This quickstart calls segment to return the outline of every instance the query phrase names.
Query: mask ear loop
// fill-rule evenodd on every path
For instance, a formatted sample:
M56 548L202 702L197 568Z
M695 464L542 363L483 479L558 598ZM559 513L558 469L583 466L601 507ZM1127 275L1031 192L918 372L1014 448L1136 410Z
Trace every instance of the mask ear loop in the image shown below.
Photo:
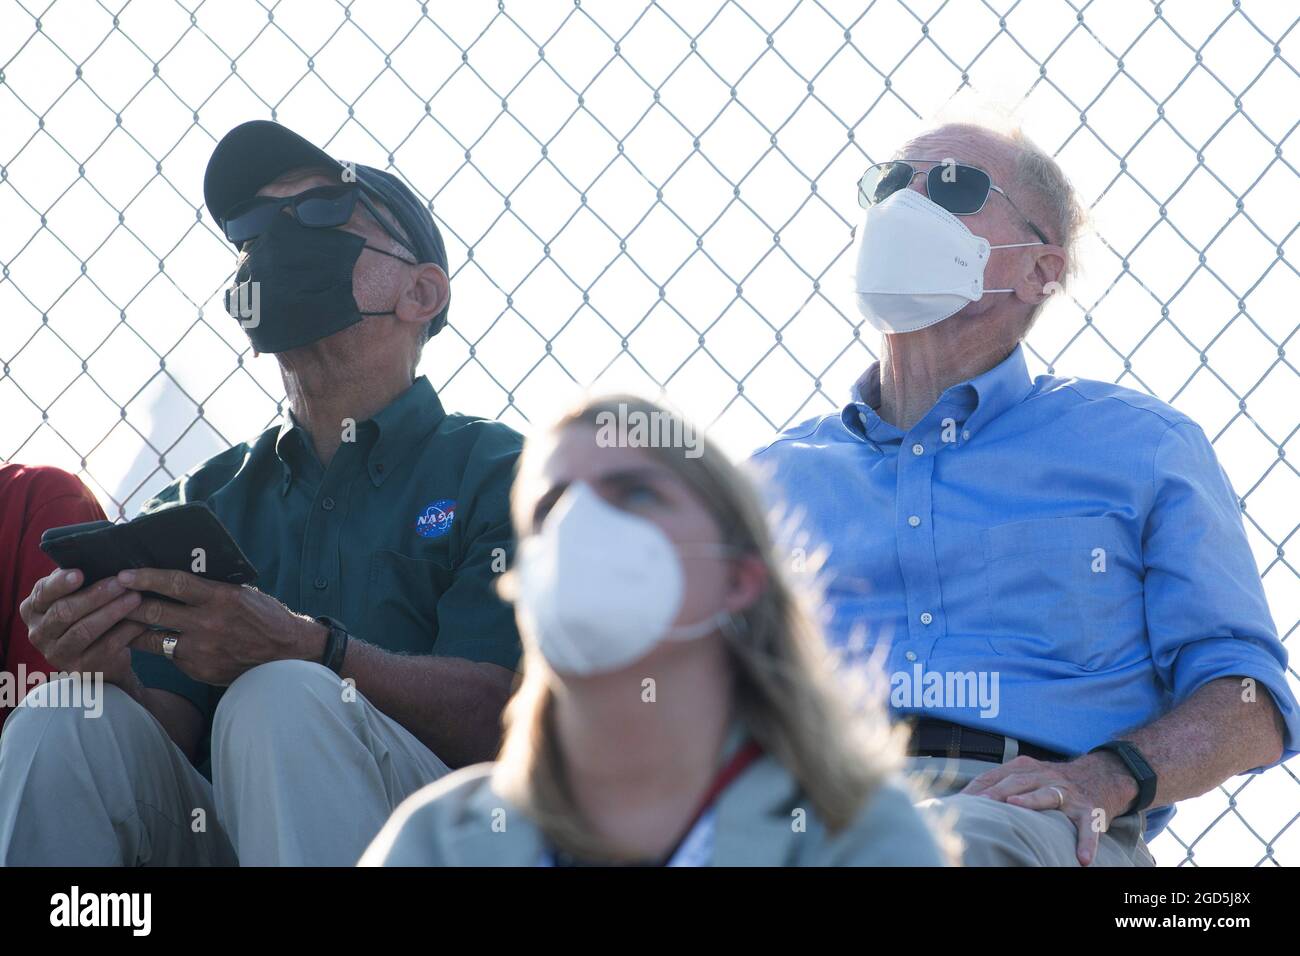
M720 610L696 623L671 629L666 636L668 640L690 640L704 636L716 629L728 640L738 640L749 630L747 620L724 609ZM750 553L738 546L720 542L715 543L675 544L679 557L731 557Z
M745 616L726 611L722 611L719 621L719 630L729 641L738 642L748 635L749 629L748 620Z
M992 245L988 246L990 250L997 249L1027 247L1048 244L1040 241ZM1007 289L984 289L981 294L998 293L1009 293L1017 291L1009 288Z

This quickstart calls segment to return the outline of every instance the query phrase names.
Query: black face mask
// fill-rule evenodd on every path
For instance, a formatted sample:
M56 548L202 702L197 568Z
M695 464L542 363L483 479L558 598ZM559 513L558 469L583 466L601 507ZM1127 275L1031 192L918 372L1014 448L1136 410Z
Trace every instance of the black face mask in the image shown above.
M267 229L253 241L235 276L236 283L224 293L225 310L243 325L256 352L278 354L320 340L362 321L365 316L394 314L393 310L363 313L355 301L352 284L353 270L362 250L368 248L411 265L411 261L366 244L364 237L340 229L304 227L289 215L278 215Z

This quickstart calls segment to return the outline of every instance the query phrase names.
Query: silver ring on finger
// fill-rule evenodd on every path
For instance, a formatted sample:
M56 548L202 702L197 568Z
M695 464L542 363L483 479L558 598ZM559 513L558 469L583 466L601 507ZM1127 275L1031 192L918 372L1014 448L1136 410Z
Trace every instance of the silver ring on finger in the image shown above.
M164 636L161 641L163 654L168 660L174 660L174 653L179 639L178 635L170 634Z

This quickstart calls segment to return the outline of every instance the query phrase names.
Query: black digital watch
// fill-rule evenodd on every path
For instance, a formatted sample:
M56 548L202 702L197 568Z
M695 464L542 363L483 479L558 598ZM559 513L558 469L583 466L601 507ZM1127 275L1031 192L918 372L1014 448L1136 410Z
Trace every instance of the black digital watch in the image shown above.
M319 623L324 625L329 629L324 651L320 662L335 673L340 675L350 635L340 623L331 618L322 616L314 619Z
M1150 806L1155 796L1158 778L1156 773L1137 747L1128 741L1113 740L1092 749L1089 753L1095 753L1099 751L1107 751L1116 755L1123 763L1138 784L1138 793L1136 799L1125 812L1126 814L1143 810Z

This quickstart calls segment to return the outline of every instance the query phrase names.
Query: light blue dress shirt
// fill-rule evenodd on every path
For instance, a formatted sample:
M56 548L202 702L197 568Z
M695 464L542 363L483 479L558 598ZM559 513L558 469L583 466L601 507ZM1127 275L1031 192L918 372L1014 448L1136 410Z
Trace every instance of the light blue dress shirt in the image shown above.
M790 427L750 463L774 504L806 534L809 554L819 546L828 551L821 575L829 611L828 636L849 657L875 651L890 680L891 706L899 714L919 714L1013 737L1074 755L1152 721L1213 679L1234 676L1252 679L1272 697L1286 721L1285 759L1297 752L1300 712L1286 678L1286 650L1277 637L1231 487L1199 425L1160 400L1113 384L1043 375L1031 381L1020 346L988 373L947 389L927 415L906 433L879 418L879 364L868 369L842 411ZM1148 810L1147 840L1167 825L1174 808ZM984 682L985 695L951 675L973 675Z

